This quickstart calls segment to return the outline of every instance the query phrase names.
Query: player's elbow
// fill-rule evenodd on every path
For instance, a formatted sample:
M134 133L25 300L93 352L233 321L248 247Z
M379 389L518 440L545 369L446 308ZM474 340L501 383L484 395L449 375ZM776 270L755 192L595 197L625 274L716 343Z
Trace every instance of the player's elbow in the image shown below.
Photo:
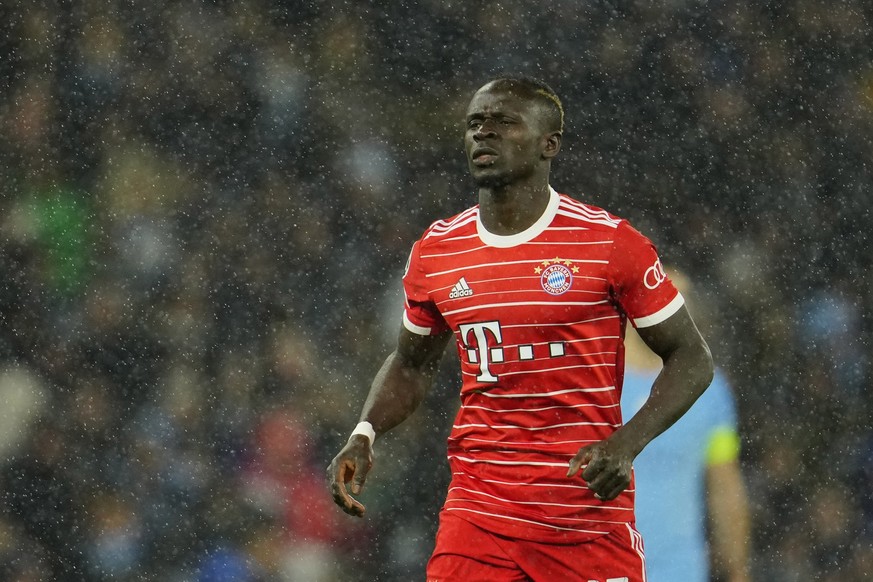
M675 365L677 370L681 370L686 379L687 386L699 397L711 383L714 376L714 366L712 354L707 343L699 334L693 334L678 346L671 356L670 363Z
M674 350L663 359L665 369L669 368L675 373L683 378L683 382L689 391L690 395L695 399L701 395L712 382L714 375L714 366L711 352L707 344L699 334L693 334L677 345Z
M714 364L712 354L708 345L701 336L699 340L693 349L693 363L694 375L697 379L697 382L700 386L701 393L710 385L714 377Z

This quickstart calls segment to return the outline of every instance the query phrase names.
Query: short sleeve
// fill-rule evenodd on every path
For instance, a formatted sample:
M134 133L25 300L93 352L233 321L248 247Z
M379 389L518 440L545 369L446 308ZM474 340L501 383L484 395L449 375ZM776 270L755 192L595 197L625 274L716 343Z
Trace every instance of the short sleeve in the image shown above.
M663 322L678 311L684 303L684 299L666 275L653 243L624 220L618 226L607 272L614 299L636 328L644 328Z
M421 335L437 335L447 330L448 326L429 295L426 274L423 267L420 255L421 239L413 245L403 277L403 283L405 298L405 305L403 317L403 325L408 331Z

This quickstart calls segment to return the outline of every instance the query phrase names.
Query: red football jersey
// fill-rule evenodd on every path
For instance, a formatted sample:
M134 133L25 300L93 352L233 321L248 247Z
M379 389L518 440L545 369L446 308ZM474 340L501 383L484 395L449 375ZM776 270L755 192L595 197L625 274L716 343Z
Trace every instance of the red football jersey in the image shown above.
M452 479L444 508L496 534L545 542L577 542L592 538L633 520L633 486L611 502L598 501L580 477L566 478L569 461L581 446L604 439L621 425L620 397L623 368L623 338L626 319L639 328L663 322L680 308L684 300L663 272L654 244L620 218L551 190L549 206L533 226L516 235L501 236L488 232L480 222L478 206L430 226L413 248L403 281L406 295L404 326L415 334L438 334L450 329L455 334L462 370L461 406L447 443Z

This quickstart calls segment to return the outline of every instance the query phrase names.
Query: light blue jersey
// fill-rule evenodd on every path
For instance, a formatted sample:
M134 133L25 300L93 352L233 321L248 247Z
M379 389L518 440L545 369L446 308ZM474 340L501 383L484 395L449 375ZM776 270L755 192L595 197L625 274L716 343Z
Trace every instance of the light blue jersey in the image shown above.
M705 471L709 444L714 433L727 429L735 434L737 428L736 409L732 394L723 374L717 370L712 384L685 415L670 428L652 441L635 460L637 530L643 535L649 582L709 582L708 552L705 531ZM621 405L625 422L639 410L647 398L657 372L642 373L626 369Z

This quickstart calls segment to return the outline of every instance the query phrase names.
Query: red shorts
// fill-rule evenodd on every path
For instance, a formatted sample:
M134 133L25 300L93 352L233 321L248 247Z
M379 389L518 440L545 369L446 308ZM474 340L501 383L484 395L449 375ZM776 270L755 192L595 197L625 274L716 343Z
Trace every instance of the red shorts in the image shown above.
M427 582L551 582L557 580L564 582L646 582L645 559L640 534L629 524L620 526L608 534L584 543L563 545L539 543L502 537L488 532L453 514L443 511L440 515L440 524L436 539L436 547L427 567Z

